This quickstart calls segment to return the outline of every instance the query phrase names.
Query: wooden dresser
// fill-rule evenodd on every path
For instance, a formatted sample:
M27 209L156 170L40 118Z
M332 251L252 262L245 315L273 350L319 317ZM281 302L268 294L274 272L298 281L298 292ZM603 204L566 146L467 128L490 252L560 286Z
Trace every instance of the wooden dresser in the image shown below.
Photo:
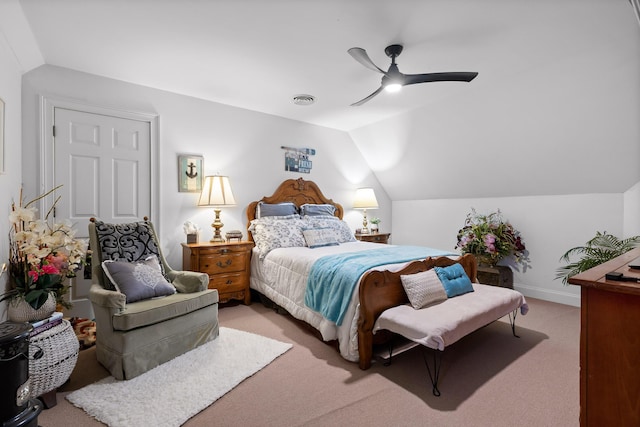
M580 386L580 426L640 426L640 284L636 282L609 281L604 278L606 274L612 272L622 273L626 276L640 278L640 271L629 269L628 264L640 255L640 247L569 279L570 284L581 286Z
M195 243L182 243L183 251L183 270L197 271L209 274L210 279L209 288L219 290L219 301L223 303L233 299L242 300L246 305L251 303L249 282L251 251L253 247L253 242L247 242Z

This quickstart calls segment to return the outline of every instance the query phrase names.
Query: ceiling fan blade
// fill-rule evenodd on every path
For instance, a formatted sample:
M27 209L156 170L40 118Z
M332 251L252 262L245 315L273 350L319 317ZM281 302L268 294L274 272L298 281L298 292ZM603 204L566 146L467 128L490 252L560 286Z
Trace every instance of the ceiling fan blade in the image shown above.
M350 105L351 106L359 106L365 103L374 97L378 94L383 90L383 86L381 86L381 87L371 94L363 99Z
M372 71L376 71L381 73L386 74L383 70L376 66L369 57L364 49L357 47L349 48L348 52L354 59Z
M429 82L452 81L458 81L469 82L475 78L478 74L477 72L445 72L441 73L412 74L404 75L405 80L404 85L409 85L413 84Z

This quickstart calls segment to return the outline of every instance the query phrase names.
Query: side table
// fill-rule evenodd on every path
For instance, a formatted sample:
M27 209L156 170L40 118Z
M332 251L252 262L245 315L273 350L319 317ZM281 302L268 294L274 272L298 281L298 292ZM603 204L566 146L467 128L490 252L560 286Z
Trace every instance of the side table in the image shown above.
M388 244L388 241L391 233L376 233L362 234L356 233L355 236L356 240L371 242L384 244Z
M209 274L209 289L217 289L219 294L219 302L224 303L232 299L242 300L248 306L251 302L249 283L251 251L254 245L252 241L240 241L242 242L198 243L182 243L183 251L183 269L201 272Z
M62 323L50 329L33 336L29 340L29 374L31 382L31 397L41 397L46 408L57 405L55 390L68 380L77 362L79 350L79 342L69 321L63 319ZM35 360L34 356L38 350L42 350L43 356Z
M510 267L497 265L499 266L478 266L477 277L479 283L489 285L503 287L513 289L513 272Z

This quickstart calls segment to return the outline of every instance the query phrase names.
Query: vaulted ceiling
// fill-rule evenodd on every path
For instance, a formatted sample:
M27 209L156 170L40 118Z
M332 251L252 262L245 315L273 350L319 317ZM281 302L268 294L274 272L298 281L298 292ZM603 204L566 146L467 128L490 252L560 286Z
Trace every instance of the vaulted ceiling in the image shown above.
M129 0L18 0L45 63L60 66L349 132L385 188L395 200L446 197L471 197L604 192L622 192L640 180L640 124L640 30L628 0L348 0L214 0ZM405 46L397 61L402 72L478 71L478 77L470 83L448 82L413 85L394 95L383 93L358 108L349 106L379 88L381 74L371 71L348 56L347 49L356 46L366 49L374 63L385 70L390 63L383 49L394 42ZM317 102L309 106L293 105L293 95L312 94ZM409 186L408 182L432 182L452 177L447 187ZM482 176L485 184L473 185Z

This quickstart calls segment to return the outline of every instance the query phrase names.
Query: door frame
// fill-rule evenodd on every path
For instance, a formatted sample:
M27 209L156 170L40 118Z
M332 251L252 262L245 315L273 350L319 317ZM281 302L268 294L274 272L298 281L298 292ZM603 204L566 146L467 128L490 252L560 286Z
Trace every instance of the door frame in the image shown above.
M141 121L149 123L150 136L150 210L149 215L160 233L161 227L159 181L160 160L159 145L159 116L155 114L136 112L78 102L55 97L39 95L39 147L40 169L42 173L39 178L39 195L54 187L54 137L53 132L55 108L61 108L83 112L120 118ZM54 199L50 197L39 200L39 212L48 212Z

